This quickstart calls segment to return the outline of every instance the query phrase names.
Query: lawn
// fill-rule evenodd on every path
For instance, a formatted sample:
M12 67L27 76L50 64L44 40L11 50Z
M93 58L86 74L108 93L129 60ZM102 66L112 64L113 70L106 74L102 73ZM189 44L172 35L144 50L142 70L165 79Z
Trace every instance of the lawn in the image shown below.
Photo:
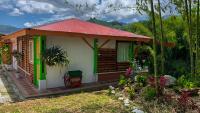
M28 100L21 102L6 104L0 105L0 113L126 113L128 112L119 101L116 100L107 95L106 91L97 91L93 92L89 92L76 94L66 95L55 97L41 98L32 100Z

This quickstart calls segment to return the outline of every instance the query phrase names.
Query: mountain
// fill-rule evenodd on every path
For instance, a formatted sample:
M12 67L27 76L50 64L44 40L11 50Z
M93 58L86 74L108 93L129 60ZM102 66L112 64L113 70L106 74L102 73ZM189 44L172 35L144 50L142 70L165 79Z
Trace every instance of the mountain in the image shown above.
M95 18L91 18L87 21L90 22L102 25L114 28L119 29L123 29L123 26L127 24L116 21L109 22L101 20L99 20Z
M20 30L20 28L12 27L14 26L4 25L0 25L0 34L9 34L18 30Z

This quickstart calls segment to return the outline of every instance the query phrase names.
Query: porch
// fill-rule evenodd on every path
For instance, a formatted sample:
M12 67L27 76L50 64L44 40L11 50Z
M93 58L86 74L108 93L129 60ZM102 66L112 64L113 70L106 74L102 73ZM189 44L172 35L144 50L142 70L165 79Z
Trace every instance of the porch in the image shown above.
M30 98L35 98L39 97L55 95L65 94L76 93L74 92L88 91L101 90L99 89L109 88L107 87L111 85L113 86L117 85L117 83L116 81L98 82L88 83L84 83L80 86L82 87L74 88L59 87L53 88L48 88L44 90L38 90L33 84L29 82L29 78L28 77L21 74L20 75L16 75L20 73L18 73L14 70L9 70L11 71L5 70L7 74L8 78L9 77L19 90L22 96L27 99ZM18 76L20 77L17 77Z

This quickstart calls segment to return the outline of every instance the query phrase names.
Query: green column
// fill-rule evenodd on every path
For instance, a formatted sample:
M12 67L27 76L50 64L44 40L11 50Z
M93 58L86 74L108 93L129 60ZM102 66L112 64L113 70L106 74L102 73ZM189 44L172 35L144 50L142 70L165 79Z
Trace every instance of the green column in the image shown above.
M37 46L38 40L38 36L34 36L33 41L34 39L34 76L33 81L35 86L38 86L37 73L37 63L38 65L37 56Z
M34 83L37 87L38 85L38 81L41 80L46 80L46 66L43 61L42 59L42 55L45 51L46 47L46 37L44 36L34 36Z
M94 49L93 52L94 50L94 62L93 60L94 64L94 67L93 72L95 76L97 72L97 67L98 53L98 43L97 45L98 39L94 39L94 47L93 45Z
M40 78L40 80L46 80L46 66L43 60L42 59L42 58L41 59L40 66L41 64L40 68L41 72L39 73L41 73ZM45 52L46 48L46 36L41 36L40 40L41 50L41 58L42 56L42 54Z

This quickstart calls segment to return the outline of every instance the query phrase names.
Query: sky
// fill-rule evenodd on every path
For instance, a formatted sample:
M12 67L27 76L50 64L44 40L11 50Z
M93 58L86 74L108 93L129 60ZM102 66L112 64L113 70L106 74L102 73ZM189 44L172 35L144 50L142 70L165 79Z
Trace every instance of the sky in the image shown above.
M87 20L90 18L95 18L107 21L119 21L125 23L135 22L149 18L146 16L148 15L138 13L135 6L136 6L136 0L0 0L0 24L6 25L10 25L21 28L28 27L30 27L40 25L51 22L61 20L72 18L78 18L83 20Z

